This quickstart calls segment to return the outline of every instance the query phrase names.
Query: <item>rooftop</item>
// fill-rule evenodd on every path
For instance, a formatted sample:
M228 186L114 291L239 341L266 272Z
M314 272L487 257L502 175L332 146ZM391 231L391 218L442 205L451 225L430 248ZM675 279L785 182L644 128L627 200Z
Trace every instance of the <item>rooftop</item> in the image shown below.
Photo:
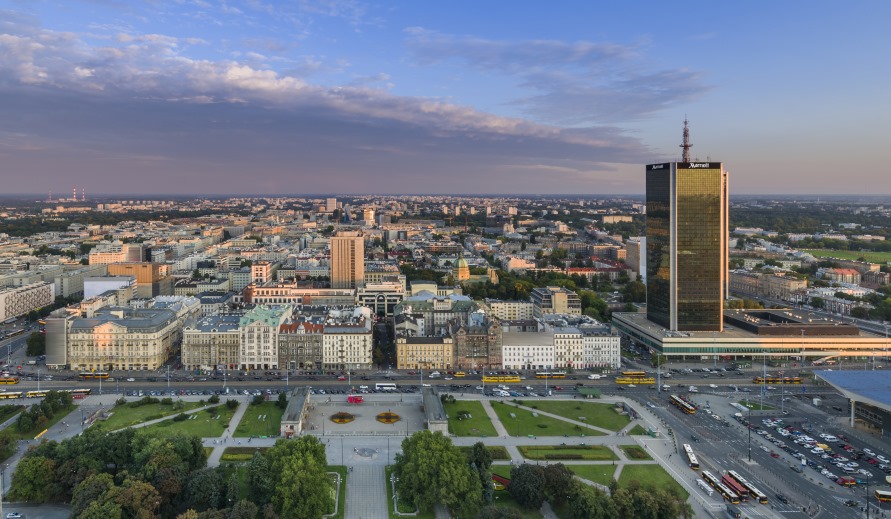
M815 372L815 376L825 381L837 389L846 397L857 401L867 403L891 412L891 378L887 371L881 370L837 371L829 370Z

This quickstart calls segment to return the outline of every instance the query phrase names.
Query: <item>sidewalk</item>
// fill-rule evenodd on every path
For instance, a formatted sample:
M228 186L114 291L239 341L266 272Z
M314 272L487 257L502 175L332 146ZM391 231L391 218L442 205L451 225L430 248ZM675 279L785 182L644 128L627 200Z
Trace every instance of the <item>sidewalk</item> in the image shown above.
M226 432L224 432L222 438L226 443L223 443L214 445L213 450L208 458L207 463L207 467L215 467L220 464L220 460L228 444L228 440L232 438L232 432L237 427L250 404L246 402L241 402L229 423ZM209 439L205 438L205 443Z
M384 518L388 517L388 508L386 500L385 485L387 484L384 465L362 465L352 466L352 472L347 473L345 519L363 519Z

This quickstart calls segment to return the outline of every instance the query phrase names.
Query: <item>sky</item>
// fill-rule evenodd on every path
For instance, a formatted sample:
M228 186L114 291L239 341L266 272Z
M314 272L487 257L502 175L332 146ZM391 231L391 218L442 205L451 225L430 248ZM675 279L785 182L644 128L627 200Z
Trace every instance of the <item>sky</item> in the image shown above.
M891 66L891 3L885 1L733 2L451 1L447 2L332 0L0 0L0 193L69 193L73 186L92 194L525 194L642 194L645 163L679 159L683 120L689 118L693 159L722 161L731 176L732 194L890 194Z

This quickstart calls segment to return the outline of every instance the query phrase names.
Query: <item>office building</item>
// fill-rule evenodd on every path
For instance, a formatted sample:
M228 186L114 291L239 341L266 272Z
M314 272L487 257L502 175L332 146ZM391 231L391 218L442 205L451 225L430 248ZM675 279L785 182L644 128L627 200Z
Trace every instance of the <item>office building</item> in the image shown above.
M727 175L721 163L707 162L672 162L646 165L646 191L647 213L646 237L647 319L673 331L721 331L723 303L726 293L727 274L728 208Z
M343 231L331 238L330 246L330 279L332 288L356 288L364 285L364 240L360 232Z
M565 288L556 286L534 288L531 293L531 299L533 306L533 313L535 317L540 317L547 314L568 314L581 315L581 302L579 296L574 292Z
M0 321L21 316L26 314L31 311L50 305L54 302L55 293L54 292L55 285L51 283L41 282L13 288L0 289Z

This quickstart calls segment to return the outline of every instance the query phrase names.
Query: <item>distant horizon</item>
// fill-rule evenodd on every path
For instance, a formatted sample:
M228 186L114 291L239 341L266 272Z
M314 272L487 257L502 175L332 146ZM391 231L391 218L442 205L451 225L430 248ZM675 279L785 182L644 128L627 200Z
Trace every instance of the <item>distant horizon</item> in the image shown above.
M191 199L210 198L214 199L243 198L309 198L346 197L350 198L371 197L408 197L412 196L427 197L494 198L506 198L513 197L533 199L538 198L565 198L569 199L604 198L645 198L645 193L603 193L579 194L561 193L543 194L521 193L428 193L416 192L414 193L292 193L288 194L252 193L182 193L173 194L153 193L100 193L87 196L85 202L117 198L170 199ZM785 194L731 193L729 198L760 199L804 199L827 200L872 199L887 199L891 203L891 194ZM28 199L33 198L35 202L49 202L45 197L41 199L39 193L1 193L0 199ZM69 198L52 198L52 202L71 201ZM77 202L83 201L78 197Z

